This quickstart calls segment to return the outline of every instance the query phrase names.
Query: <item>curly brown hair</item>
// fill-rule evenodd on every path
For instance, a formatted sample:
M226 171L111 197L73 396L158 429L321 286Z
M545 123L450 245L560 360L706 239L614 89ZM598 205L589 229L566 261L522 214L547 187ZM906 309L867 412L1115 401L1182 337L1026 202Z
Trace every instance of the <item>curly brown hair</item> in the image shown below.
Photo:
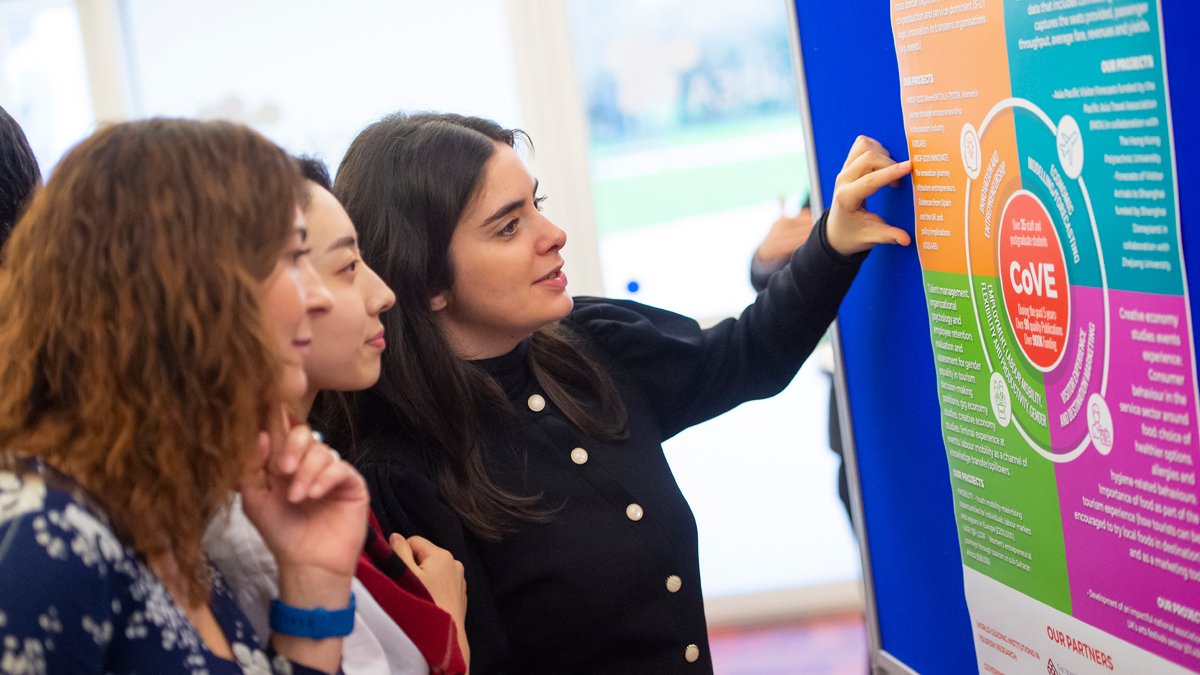
M200 540L208 521L226 501L271 412L278 409L277 357L259 308L260 286L273 270L291 234L301 187L298 170L282 150L255 132L232 123L155 119L105 126L73 149L62 161L17 226L6 250L6 273L0 278L0 450L42 458L77 481L101 503L123 535L147 561L169 554L180 574L176 581L192 603L209 598L209 578Z

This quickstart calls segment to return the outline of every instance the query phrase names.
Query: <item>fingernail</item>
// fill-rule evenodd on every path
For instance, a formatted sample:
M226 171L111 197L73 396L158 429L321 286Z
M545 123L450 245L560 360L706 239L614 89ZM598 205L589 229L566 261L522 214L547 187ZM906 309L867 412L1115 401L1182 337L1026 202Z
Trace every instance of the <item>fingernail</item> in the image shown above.
M288 498L289 502L296 503L300 502L304 497L310 486L300 482L293 482L288 491Z

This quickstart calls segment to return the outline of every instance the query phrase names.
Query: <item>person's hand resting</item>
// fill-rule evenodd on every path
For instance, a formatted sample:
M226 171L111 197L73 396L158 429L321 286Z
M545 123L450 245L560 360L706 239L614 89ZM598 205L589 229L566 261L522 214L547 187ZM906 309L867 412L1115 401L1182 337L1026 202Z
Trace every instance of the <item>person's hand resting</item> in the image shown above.
M451 615L457 627L459 644L465 661L469 664L469 647L465 630L465 617L467 610L467 587L464 574L464 566L448 551L419 536L406 538L393 532L388 541L397 555L421 581L429 592L437 606Z

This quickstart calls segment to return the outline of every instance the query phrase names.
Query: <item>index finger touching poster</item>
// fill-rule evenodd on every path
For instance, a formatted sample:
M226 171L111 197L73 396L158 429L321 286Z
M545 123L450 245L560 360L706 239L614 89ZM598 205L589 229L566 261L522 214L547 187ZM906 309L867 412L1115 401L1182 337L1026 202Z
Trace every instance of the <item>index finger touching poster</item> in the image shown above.
M895 0L892 19L916 201L916 233L929 312L945 446L950 466L967 596L981 673L1163 673L1200 671L1200 510L1196 485L1197 389L1193 335L1181 243L1159 3L1125 0Z

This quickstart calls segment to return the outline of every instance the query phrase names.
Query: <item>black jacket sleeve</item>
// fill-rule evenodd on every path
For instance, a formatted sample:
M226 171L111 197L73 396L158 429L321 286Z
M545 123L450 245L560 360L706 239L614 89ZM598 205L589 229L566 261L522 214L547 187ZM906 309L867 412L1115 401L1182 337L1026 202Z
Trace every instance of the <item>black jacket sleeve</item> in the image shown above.
M772 396L787 386L830 325L866 254L846 258L827 244L825 215L821 216L810 239L795 251L788 266L771 277L765 291L735 319L728 319L704 330L690 318L630 301L579 298L568 323L575 331L589 337L612 357L644 391L658 418L664 440L691 426L721 414L746 401Z

